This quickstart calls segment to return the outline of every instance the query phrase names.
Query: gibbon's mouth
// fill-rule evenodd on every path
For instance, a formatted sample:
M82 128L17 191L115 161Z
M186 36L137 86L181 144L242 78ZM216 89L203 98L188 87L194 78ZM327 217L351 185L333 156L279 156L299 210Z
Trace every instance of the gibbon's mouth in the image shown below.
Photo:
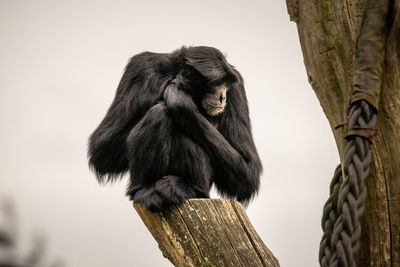
M224 108L225 108L226 104L222 105L216 105L209 103L203 102L203 107L207 113L208 114L212 116L215 116L222 112L223 112Z

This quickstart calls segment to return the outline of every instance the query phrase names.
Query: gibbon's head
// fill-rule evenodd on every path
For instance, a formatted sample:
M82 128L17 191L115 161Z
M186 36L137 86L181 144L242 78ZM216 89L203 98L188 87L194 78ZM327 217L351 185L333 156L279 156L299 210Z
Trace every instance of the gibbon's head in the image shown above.
M191 77L187 77L192 81L191 86L193 89L191 95L198 98L201 106L208 115L215 116L223 112L227 103L227 93L232 83L236 83L239 79L233 66L228 63L224 55L217 48L202 46L195 46L197 47L182 48L183 55L186 65L190 67L196 74L191 71L188 72ZM193 79L200 80L197 84Z

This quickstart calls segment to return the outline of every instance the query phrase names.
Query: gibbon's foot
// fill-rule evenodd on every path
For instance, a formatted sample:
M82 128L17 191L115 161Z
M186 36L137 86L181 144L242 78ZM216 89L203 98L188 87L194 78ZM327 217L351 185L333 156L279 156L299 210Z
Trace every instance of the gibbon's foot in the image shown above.
M170 175L163 177L154 184L147 186L141 188L137 190L133 194L128 193L133 201L140 203L146 207L149 211L153 212L157 212L161 211L171 205L178 204L182 203L186 199L199 197L195 190L184 181L181 177Z
M132 201L142 204L147 209L152 212L157 212L162 210L163 208L163 200L160 196L156 191L154 185L154 184L150 186L141 187L140 189L133 190L135 191L133 192L131 191L127 193Z
M182 202L186 199L193 198L197 197L195 190L186 183L181 177L170 175L162 177L159 181L156 182L155 187L156 190L160 195L166 201L168 205L173 204L178 204Z

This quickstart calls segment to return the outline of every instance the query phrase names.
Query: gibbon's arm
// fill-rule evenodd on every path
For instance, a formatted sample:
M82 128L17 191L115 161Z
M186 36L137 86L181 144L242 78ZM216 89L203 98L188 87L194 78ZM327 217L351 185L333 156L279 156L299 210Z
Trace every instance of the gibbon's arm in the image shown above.
M220 192L226 195L233 197L245 204L255 195L259 187L259 178L262 171L262 167L256 150L251 135L248 118L248 111L242 119L239 114L232 113L232 110L228 110L226 117L221 119L222 126L227 128L218 131L198 110L196 105L188 94L178 88L180 83L173 81L166 89L164 95L168 110L174 119L184 132L203 148L210 157L213 166L214 176L214 180ZM239 98L235 101L245 101ZM232 96L237 98L240 94ZM234 125L228 126L229 122Z
M162 88L165 88L168 78L158 73L153 67L164 60L163 54L146 52L133 57L128 64L122 77L116 92L115 97L103 120L89 138L88 149L89 166L94 170L100 182L111 181L127 171L128 165L128 161L126 157L126 138L130 131L151 107L155 105L162 97Z
M233 70L238 78L237 82L230 84L230 88L227 93L227 104L223 113L222 113L217 117L218 121L217 123L219 132L222 134L229 143L242 157L247 165L245 178L246 176L249 181L249 187L253 193L258 191L262 171L262 164L253 140L247 99L243 80L239 72L233 68ZM215 179L217 187L220 189L227 186L224 182L224 175L221 179ZM218 173L218 166L215 167ZM244 182L241 186L245 186Z

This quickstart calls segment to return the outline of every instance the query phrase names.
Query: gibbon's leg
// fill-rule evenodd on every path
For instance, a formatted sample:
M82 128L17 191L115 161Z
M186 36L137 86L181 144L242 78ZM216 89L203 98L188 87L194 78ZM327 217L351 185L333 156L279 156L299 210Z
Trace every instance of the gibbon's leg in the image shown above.
M162 210L169 205L180 203L186 199L200 197L208 197L208 193L211 185L211 177L209 159L202 149L195 144L187 137L181 133L174 127L174 123L167 113L166 107L163 103L159 103L149 110L136 126L132 129L127 139L128 155L131 178L127 193L132 200L142 204L148 209L153 212Z

